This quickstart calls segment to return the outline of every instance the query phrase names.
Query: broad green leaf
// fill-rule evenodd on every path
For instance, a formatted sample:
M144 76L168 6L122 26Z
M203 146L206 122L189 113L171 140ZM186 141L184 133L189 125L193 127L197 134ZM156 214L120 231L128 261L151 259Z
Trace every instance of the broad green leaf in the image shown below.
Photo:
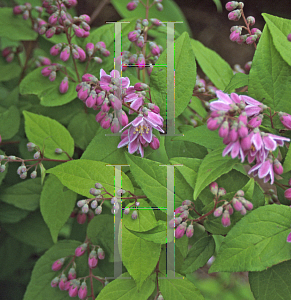
M20 83L20 92L22 95L27 94L33 94L38 96L40 100L41 105L50 107L59 106L63 105L70 102L76 98L77 96L76 90L75 90L78 83L74 82L69 79L69 87L68 91L64 94L60 93L59 88L61 82L65 76L63 73L57 73L57 78L53 81L49 81L48 77L44 77L41 73L42 68L38 68L28 74ZM73 75L69 68L67 68L71 75Z
M212 236L205 236L195 242L189 252L183 264L181 272L185 274L191 273L204 266L212 255L214 254L215 248L215 244L214 240Z
M181 157L178 157L170 159L171 164L181 164L184 166L177 167L177 169L182 175L190 186L194 189L197 176L197 175L201 161L200 159Z
M16 223L25 218L31 212L29 211L20 209L15 207L15 206L0 202L0 222L3 223Z
M191 101L192 102L187 105L191 108L202 117L205 118L206 118L208 114L204 107L203 106L200 99L198 97L194 96L192 96Z
M235 91L235 89L248 85L248 75L243 73L235 73L230 82L226 87L224 91L226 93L230 93Z
M1 70L0 75L0 81L7 81L14 78L19 76L21 72L21 68L16 58L10 63L8 63L1 55L0 60L0 66Z
M12 236L24 243L33 246L38 247L41 249L47 249L53 245L53 242L49 230L42 217L39 211L35 211L30 213L26 218L17 223L13 224L2 224L1 228L2 227Z
M162 294L165 300L169 299L170 300L187 300L192 299L199 300L203 300L204 298L201 294L197 287L186 278L181 275L177 273L175 273L175 277L179 277L180 278L178 279L163 279L159 278L159 287ZM163 271L162 270L162 274L159 274L159 277L166 277L165 274L167 272ZM183 279L179 279L182 277L183 277Z
M205 156L208 152L207 151L204 147L194 143L193 142L181 141L180 140L176 141L175 138L172 140L174 138L167 136L165 138L165 148L169 159L176 157L180 157L193 158L201 159L205 157Z
M188 34L185 31L175 42L175 117L178 117L186 108L190 101L195 83L196 73L196 65L193 52ZM157 65L167 65L167 51L164 51L156 62L157 66L153 70L150 77L152 101L160 107L162 116L166 116L167 83L167 67Z
M141 188L145 194L156 206L161 207L167 207L167 181L166 177L167 171L167 167L161 165L160 163L128 154L126 152L126 158L130 166L130 170L134 177L136 181ZM180 197L181 190L176 189L175 191L175 199L176 203L180 203L186 199Z
M52 238L55 244L57 242L58 234L61 229L68 219L74 208L76 200L76 194L70 190L64 187L61 183L55 176L51 174L45 182L43 189L41 193L40 202L40 207L41 213L46 223L50 230Z
M36 210L39 206L40 196L42 189L40 182L40 178L33 179L28 179L23 182L10 186L1 190L0 199L4 202L11 204L18 208L30 211Z
M291 114L291 108L289 98L291 91L291 68L283 59L275 47L268 27L265 26L256 51L254 57L249 76L249 85L248 89L250 98L252 97L268 106L273 110L278 111L283 111Z
M179 251L183 257L183 262L188 252L188 248L189 238L185 235L182 236L184 237L177 239L175 239L175 249L178 249ZM183 263L182 261L181 265L181 267ZM182 268L179 268L179 272L180 270Z
M156 277L152 276L145 281L139 291L136 284L133 279L127 279L131 275L128 273L124 273L119 277L111 282L102 289L96 300L126 300L130 299L141 300L148 300L150 295L152 294L155 288L155 278ZM126 279L122 279L123 276Z
M290 43L287 39L287 35L291 32L291 20L282 18L268 14L264 13L262 15L264 19L265 20L269 30L272 37L273 43L276 49L280 54L285 61L286 62L290 65L291 65L291 61L290 56L291 47Z
M51 267L54 262L55 261L61 258L69 256L74 255L75 250L81 243L77 241L68 240L64 240L59 242L52 247L40 258L38 260L34 267L30 281L24 296L24 300L29 300L33 299L38 300L52 299L59 300L67 300L71 299L67 292L63 292L58 288L52 288L50 282L61 273L59 272L52 271ZM76 272L78 277L89 275L88 274L89 271L87 267L87 256L85 255L76 259L77 265ZM65 261L64 265L67 265L71 258L72 257L68 257ZM88 285L88 289L90 289L90 285Z
M88 238L90 238L93 244L97 244L100 245L105 252L105 256L108 256L110 262L114 262L114 223L114 215L102 214L101 215L95 216L90 222L87 228L87 234Z
M68 126L68 130L73 138L77 146L83 150L85 150L95 135L99 126L100 125L96 122L95 117L93 114L89 114L84 112L79 112L81 113L76 114L71 120Z
M123 226L122 231L122 240L120 240L121 236L120 231L119 236L119 246L122 242L122 260L124 265L137 284L137 288L140 290L144 281L148 278L153 271L156 266L160 256L161 249L161 245L153 242L147 241L139 237L132 233Z
M212 272L232 272L255 271L261 271L275 264L291 259L290 246L286 241L287 237L290 232L291 207L280 205L268 205L256 209L246 216L232 228L224 240L219 250L217 257L209 271Z
M75 192L88 198L92 198L92 196L89 192L91 188L93 188L96 182L100 182L103 186L109 193L114 194L114 166L111 166L104 162L87 160L83 159L81 160L77 160L69 161L58 166L48 170L47 173L51 173L57 176L64 186ZM122 188L126 190L133 192L133 187L127 175L122 172Z
M158 18L160 20L167 22L174 21L183 23L179 24L175 24L175 28L180 32L187 31L190 36L192 33L187 21L179 7L173 0L167 0L162 3L163 7L163 11L159 11L153 6L149 11L148 19L154 18ZM112 0L112 4L119 14L124 18L140 16L145 16L145 8L143 5L139 4L135 10L130 12L126 7L129 1L125 0Z
M291 260L283 262L268 269L260 272L249 272L249 281L251 289L254 295L256 300L260 300L287 299L290 297L291 289L291 284L290 280L291 272Z
M7 109L3 107L0 107L0 125L1 131L0 133L3 140L11 139L14 135L18 132L20 124L20 116L19 111L16 106L12 105Z
M105 130L102 128L100 128L95 136L86 149L80 159L86 159L90 160L103 161L112 164L127 164L127 162L124 155L125 151L123 148L117 148L117 147L121 140L120 136L110 136L112 133L110 129Z
M23 20L23 18L19 15L14 15L13 12L13 8L3 7L1 8L0 9L0 37L4 37L8 38L12 40L17 40L21 41L26 40L34 40L37 38L38 34L32 28L31 21L29 20Z
M220 138L217 131L210 131L205 124L194 128L183 133L184 136L173 137L173 141L186 141L198 144L199 145L203 146L209 149L217 149L217 148L222 146L223 145L222 138Z
M222 148L218 148L218 149L211 152L203 159L198 171L197 179L195 188L194 193L194 199L195 201L203 189L222 175L232 170L233 166L238 163L238 159L233 159L227 156L222 157Z
M289 147L287 154L285 158L283 166L284 170L284 173L286 173L290 171L291 169L291 148Z
M25 119L25 132L30 142L34 143L42 149L43 144L44 146L44 155L49 158L54 159L68 159L68 157L65 153L59 154L55 154L55 149L59 148L68 153L68 155L72 157L74 150L74 141L66 128L58 122L48 117L43 116L31 113L27 111L23 111Z
M222 5L220 0L213 0L213 1L215 4L217 8L217 11L221 13L222 11Z
M233 76L233 72L231 68L228 63L224 60L214 51L206 47L201 43L197 40L191 39L191 42L195 57L198 63L205 74L218 89L223 90L229 83Z

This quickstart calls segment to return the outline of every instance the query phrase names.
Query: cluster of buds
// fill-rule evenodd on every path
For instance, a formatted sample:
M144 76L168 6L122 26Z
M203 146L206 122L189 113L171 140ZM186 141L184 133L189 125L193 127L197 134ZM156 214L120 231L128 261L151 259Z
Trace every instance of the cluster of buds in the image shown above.
M189 215L189 211L191 207L192 203L190 200L184 200L181 206L180 206L174 210L174 218L170 220L169 225L172 228L176 228L175 231L175 238L181 238L185 233L188 238L192 237L194 233L193 221L191 221L191 223L187 228L187 222L189 221L188 217Z
M15 46L13 47L7 47L2 50L2 55L8 63L12 62L15 56L16 55L21 52L23 51L23 47L21 46L15 47Z
M259 178L264 178L264 182L271 180L272 185L274 181L274 172L279 175L283 173L283 168L279 161L274 156L272 152L276 150L277 146L284 146L284 142L290 141L291 139L260 131L259 127L263 118L262 111L268 108L260 102L248 96L232 93L230 96L220 91L215 92L219 100L210 103L210 108L211 112L210 117L207 121L207 126L209 130L214 130L219 129L219 136L223 139L223 143L227 145L222 154L224 156L230 154L232 158L239 157L243 163L247 156L249 164L256 160L256 164L249 170L249 174L253 173L254 177L258 174Z
M134 207L134 210L132 211L131 218L134 220L138 218L138 213L137 208L138 208L140 204L138 201L134 201L136 202L130 206L123 209L123 213L126 215L128 215L130 213L131 207Z
M13 14L15 15L19 15L21 14L24 20L26 20L30 17L31 13L31 11L33 8L31 4L30 3L26 3L23 5L19 5L14 7L13 10ZM38 7L36 9L39 13L39 7Z
M106 48L106 44L102 41L100 41L95 44L95 45L92 43L87 43L86 46L86 51L88 55L90 60L92 59L96 62L98 63L102 63L102 59L100 57L96 56L93 57L94 53L95 54L98 50L102 56L107 57L110 55L110 51L107 49Z
M231 222L230 219L230 215L232 215L234 211L233 209L240 212L242 214L240 215L245 215L247 211L248 210L252 210L253 208L253 204L249 201L244 198L244 191L240 190L235 193L235 194L231 201L221 200L220 201L225 203L220 207L216 208L213 214L216 217L220 217L222 214L222 218L221 221L223 226L226 227L230 226ZM212 182L209 187L212 194L218 199L226 194L226 192L224 188L218 188L218 184L216 182Z
M69 266L68 264L61 273L51 281L51 287L55 288L58 286L60 290L68 292L70 297L74 297L78 296L80 300L81 299L87 299L87 290L86 279L82 278L77 278L76 267L75 259L74 259L70 268L66 276L65 271ZM96 268L98 263L98 259L102 260L106 257L104 251L99 245L92 245L88 243L84 243L75 249L75 258L82 256L85 252L89 253L88 258L88 265L90 269ZM62 269L64 265L66 259L66 258L61 258L55 261L52 265L52 271L58 271ZM97 252L95 251L97 247ZM81 285L81 280L83 281Z
M49 58L41 56L37 56L39 57L36 57L35 62L36 67L47 66L51 65L51 60Z
M86 54L84 50L80 47L78 45L74 44L69 45L65 43L59 43L55 45L50 49L50 53L52 56L56 56L60 54L60 58L62 61L66 61L70 58L71 52L74 59L77 59L83 62L86 60Z
M258 41L262 33L261 32L258 28L249 28L255 24L255 19L253 16L249 16L245 19L243 9L244 5L243 2L231 1L226 3L226 9L231 12L228 15L228 19L234 21L238 21L241 17L242 15L245 22L246 27L242 26L232 26L230 30L231 32L230 36L230 40L239 43L237 44L241 44L245 43L248 44L252 44ZM246 29L248 33L243 35L241 34L244 27Z
M206 82L206 80L202 78L197 74L196 77L196 82L194 88L194 94L195 92L202 93L206 93L212 96L215 96L215 94L218 89L208 80Z

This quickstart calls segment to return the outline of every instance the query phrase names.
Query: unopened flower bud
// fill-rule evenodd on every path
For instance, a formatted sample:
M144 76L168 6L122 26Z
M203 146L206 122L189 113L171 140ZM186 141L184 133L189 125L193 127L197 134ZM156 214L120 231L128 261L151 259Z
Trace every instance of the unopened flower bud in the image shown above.
M123 213L126 215L128 215L130 211L130 208L128 207L124 209Z
M237 8L238 6L238 2L236 1L229 1L231 2L227 2L225 6L228 11L231 11Z
M186 235L189 239L190 238L193 236L194 232L194 230L193 225L189 225L186 231Z
M221 206L217 208L216 208L213 214L214 214L215 217L217 217L221 216L223 211L223 207Z
M33 180L34 179L37 177L37 171L33 171L30 176Z
M98 215L102 213L102 206L98 206L95 210L95 214L96 214Z
M97 253L98 259L99 259L103 260L105 257L105 253L103 249L102 248L98 248Z
M213 195L217 195L218 191L218 184L216 182L212 182L209 186L210 190Z
M137 219L138 218L138 214L136 210L134 210L131 215L132 220L133 219Z
M156 9L159 11L162 11L163 9L163 5L161 3L157 3L156 5Z
M253 26L255 23L255 18L252 16L248 16L247 18L247 22L251 25L249 26Z
M63 258L59 259L53 263L52 268L53 271L57 271L61 269L64 263L65 259L66 258Z
M221 221L223 226L226 227L230 226L231 222L230 221L230 215L228 210L225 210L223 213L223 215Z
M239 9L235 9L237 10L231 11L228 15L228 19L234 21L238 21L240 19L241 15L241 13Z
M63 150L59 148L56 148L55 151L56 154L62 154L63 152Z

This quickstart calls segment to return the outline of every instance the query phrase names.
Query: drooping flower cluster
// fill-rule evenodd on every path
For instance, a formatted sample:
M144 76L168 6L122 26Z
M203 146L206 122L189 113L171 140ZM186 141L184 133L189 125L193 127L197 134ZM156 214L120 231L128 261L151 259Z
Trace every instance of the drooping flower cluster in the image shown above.
M243 2L231 1L226 3L226 9L231 12L228 15L228 19L234 21L238 21L242 15L245 21L246 19L246 27L242 26L232 26L230 30L231 32L230 36L230 40L239 44L243 44L244 43L248 44L252 44L258 41L262 33L261 32L258 28L254 28L250 29L250 26L253 26L255 23L255 19L253 16L249 16L245 19L243 10L244 4ZM243 27L244 28L249 32L247 34L241 35Z
M235 194L231 201L221 200L219 200L225 203L214 210L213 215L216 217L220 217L222 214L222 218L221 221L223 226L226 227L230 226L231 222L230 219L230 215L232 215L234 211L233 209L240 212L242 214L240 215L245 215L247 211L248 210L252 210L253 208L253 204L249 201L244 198L244 190L240 190L235 193ZM223 196L227 193L226 192L224 188L218 188L218 184L216 182L212 182L209 187L213 195L214 194L218 198Z
M122 141L118 144L118 148L128 145L128 150L131 154L135 152L140 153L143 158L144 152L144 148L150 145L151 148L156 149L159 147L159 141L152 132L152 128L162 132L163 120L159 113L159 108L155 105L151 103L145 103L147 85L142 83L138 83L134 86L130 86L130 81L128 77L121 77L117 70L111 71L109 76L102 68L100 74L100 81L93 74L85 74L82 78L82 82L77 86L78 98L84 102L86 106L100 111L96 116L96 121L99 122L102 128L106 129L110 128L113 133L125 130L121 137ZM138 112L138 117L128 124L128 116L122 108L122 104L130 108L129 113ZM112 108L112 113L109 112ZM120 130L121 126L124 128Z
M73 260L71 263L71 267L66 276L65 271L69 266L70 262L67 266L60 274L51 281L51 287L56 287L58 286L60 290L68 292L70 297L74 297L78 296L80 300L81 299L87 299L87 288L86 279L82 279L81 277L77 278L76 266L75 259L83 255L87 252L89 253L88 260L88 265L90 269L96 268L99 260L103 260L105 257L105 252L101 247L97 245L93 245L87 242L79 246L75 250L75 255ZM58 271L62 269L65 263L66 257L56 260L52 265L52 271ZM95 251L97 247L97 252Z
M256 160L256 164L249 170L249 174L253 173L254 177L258 174L259 178L264 178L264 182L271 181L272 185L274 181L274 173L279 174L283 174L283 168L279 161L273 156L272 152L276 150L277 146L283 146L285 142L291 139L260 131L259 127L263 118L262 111L268 108L260 102L248 96L233 94L229 95L217 90L216 94L219 99L210 103L211 114L207 122L208 129L213 130L219 129L219 136L223 138L223 143L227 145L222 154L224 156L230 154L232 158L239 157L243 163L247 156L249 164Z

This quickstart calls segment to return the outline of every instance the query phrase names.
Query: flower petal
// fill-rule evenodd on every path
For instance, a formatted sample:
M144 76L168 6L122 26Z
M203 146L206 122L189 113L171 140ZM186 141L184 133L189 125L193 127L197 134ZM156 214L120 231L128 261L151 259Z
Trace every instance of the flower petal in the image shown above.
M233 102L228 95L228 94L223 93L223 92L219 90L215 92L217 93L216 94L219 100L221 100L225 103L228 104L232 104Z
M265 161L264 161L261 166L258 172L259 179L260 178L265 178L263 177L267 176L268 173L270 173L271 164L269 160Z

